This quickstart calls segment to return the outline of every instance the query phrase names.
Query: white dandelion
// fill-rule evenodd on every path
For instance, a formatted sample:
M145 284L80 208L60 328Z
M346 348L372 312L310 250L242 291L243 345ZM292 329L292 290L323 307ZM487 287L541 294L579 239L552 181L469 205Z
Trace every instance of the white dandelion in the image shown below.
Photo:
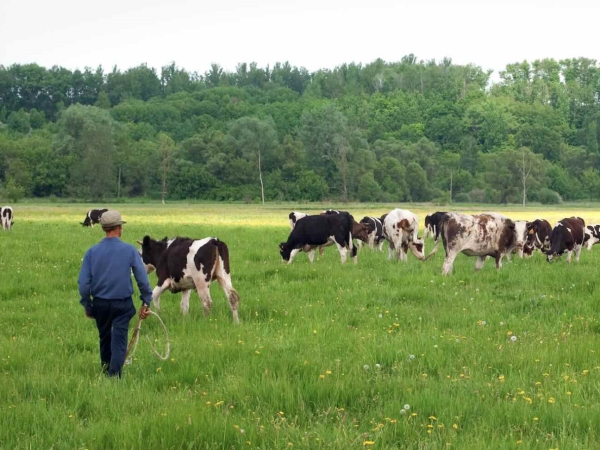
M513 342L517 341L517 336L513 335L514 336L511 336L510 340Z

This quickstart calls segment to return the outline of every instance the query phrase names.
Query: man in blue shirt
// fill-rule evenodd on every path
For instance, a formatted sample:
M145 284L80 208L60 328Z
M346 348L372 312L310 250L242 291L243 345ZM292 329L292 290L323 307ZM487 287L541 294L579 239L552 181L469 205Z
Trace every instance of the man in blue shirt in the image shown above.
M132 270L141 294L142 305L139 318L144 319L150 315L150 304L153 297L145 267L139 254L135 247L121 241L123 220L119 211L109 210L102 215L100 223L107 236L100 243L92 247L86 252L78 280L81 303L85 309L86 316L91 319L95 319L99 332L101 361L103 370L107 375L120 377L126 354L129 322L136 312L132 299L134 292L131 279Z

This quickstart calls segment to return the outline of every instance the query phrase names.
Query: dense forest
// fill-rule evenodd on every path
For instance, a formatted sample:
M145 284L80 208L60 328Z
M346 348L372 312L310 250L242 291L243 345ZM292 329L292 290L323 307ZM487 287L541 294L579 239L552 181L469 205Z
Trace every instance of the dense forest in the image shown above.
M318 201L327 199L361 201L440 201L506 203L535 201L544 203L600 199L600 70L595 60L582 58L557 61L552 59L508 65L494 84L490 80L491 72L475 65L457 66L451 60L423 61L410 54L397 62L375 61L367 65L349 64L313 73L286 63L264 68L244 63L231 73L214 64L205 74L191 73L171 63L159 71L143 65L122 71L115 68L107 73L102 68L73 71L60 67L45 68L35 64L0 66L0 195L15 202L22 196L93 200L121 197L261 201Z

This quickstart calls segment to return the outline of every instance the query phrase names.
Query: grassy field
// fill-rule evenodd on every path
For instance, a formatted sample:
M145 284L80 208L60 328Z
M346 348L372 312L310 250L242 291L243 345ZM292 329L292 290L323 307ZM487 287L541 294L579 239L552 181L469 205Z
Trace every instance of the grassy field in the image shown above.
M277 245L289 235L287 215L290 210L316 211L318 207L219 205L119 205L127 223L123 240L132 243L144 236L217 236L230 246L233 285L241 295L240 326L234 326L227 302L218 285L213 286L213 315L205 318L198 297L193 293L189 316L180 315L178 295L164 294L160 313L170 332L172 349L169 361L159 361L142 339L135 358L120 381L100 377L97 333L94 322L85 318L78 297L76 281L83 253L101 238L101 228L87 229L78 225L90 205L16 205L14 230L0 235L0 449L139 449L270 448L547 449L600 448L600 283L598 276L600 249L582 253L581 263L569 265L563 259L549 265L539 253L529 260L513 260L497 272L490 260L478 274L474 272L475 258L458 257L451 277L441 277L443 250L423 264L410 255L407 264L387 261L387 246L383 253L362 249L358 264L341 265L338 251L332 246L312 266L302 253L291 266L281 264ZM600 209L575 209L495 209L515 219L543 217L553 222L565 216L580 215L590 222L600 222ZM145 321L141 334L152 336L160 350L164 340L155 317ZM388 213L392 206L354 205L347 208L356 215ZM439 208L409 207L421 217Z

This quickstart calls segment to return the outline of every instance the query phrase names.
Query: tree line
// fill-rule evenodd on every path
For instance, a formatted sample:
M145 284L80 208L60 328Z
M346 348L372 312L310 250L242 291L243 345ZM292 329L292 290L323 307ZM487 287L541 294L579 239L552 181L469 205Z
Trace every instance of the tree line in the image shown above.
M106 73L102 67L71 71L61 67L45 68L35 64L0 66L0 194L15 200L22 196L93 199L122 197L263 201L318 201L328 199L348 201L443 201L505 203L536 201L544 203L600 199L600 69L595 60L580 58L556 61L552 59L506 65L497 83L490 83L491 72L475 65L455 65L451 59L424 61L410 54L395 62L377 60L369 64L347 64L314 72L285 63L263 68L245 62L229 73L215 63L205 74L192 73L171 64L158 71L145 65Z

